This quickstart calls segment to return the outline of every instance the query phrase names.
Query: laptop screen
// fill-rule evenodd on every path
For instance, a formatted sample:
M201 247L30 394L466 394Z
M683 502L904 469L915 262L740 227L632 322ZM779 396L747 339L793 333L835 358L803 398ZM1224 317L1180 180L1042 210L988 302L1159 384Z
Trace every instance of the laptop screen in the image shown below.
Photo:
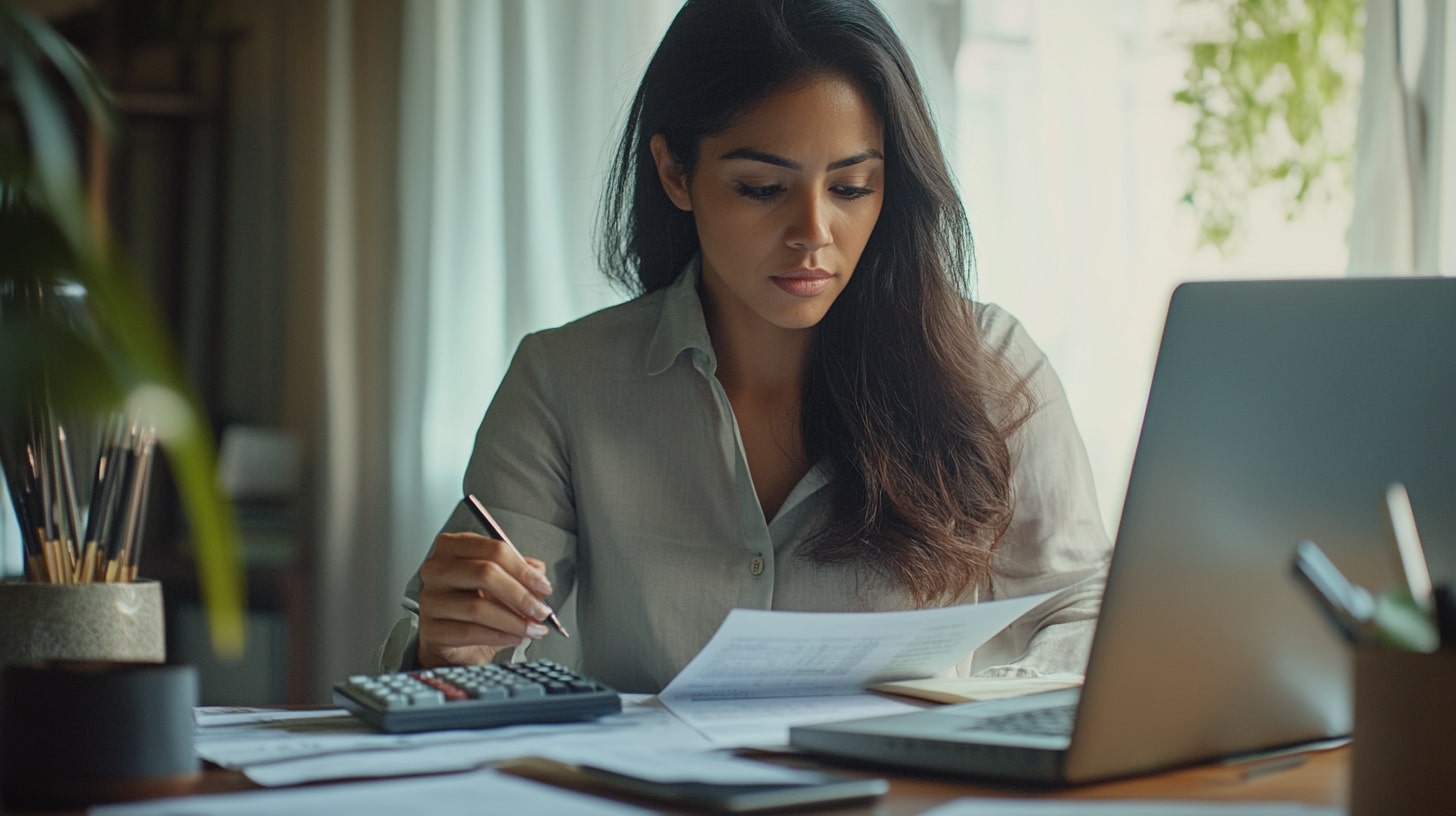
M1406 484L1437 582L1452 577L1456 505L1448 497L1456 482L1456 278L1193 282L1179 287L1171 301L1130 481L1067 771L1072 776L1100 776L1117 765L1155 767L1350 732L1351 728L1351 658L1348 648L1291 577L1290 566L1296 543L1313 539L1351 579L1379 592L1397 579L1395 552L1384 496L1391 481Z

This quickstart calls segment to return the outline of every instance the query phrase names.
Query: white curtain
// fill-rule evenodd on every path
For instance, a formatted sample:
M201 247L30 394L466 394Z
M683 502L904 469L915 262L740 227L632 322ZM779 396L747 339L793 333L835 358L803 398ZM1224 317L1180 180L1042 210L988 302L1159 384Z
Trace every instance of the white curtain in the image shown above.
M292 350L285 373L290 420L317 458L312 470L316 509L312 547L300 568L311 573L316 592L305 600L315 617L308 659L314 671L309 701L327 699L329 686L341 677L364 670L390 619L386 600L398 595L398 584L386 571L389 550L388 449L392 373L386 365L393 337L390 309L398 283L396 189L392 169L397 147L400 6L398 0L355 3L350 0L293 0L287 17L288 139L287 243L291 271L287 319Z
M626 107L651 51L678 6L673 0L411 0L405 6L400 164L401 216L401 284L395 309L394 406L391 439L393 529L390 570L400 590L456 501L477 425L521 336L530 331L557 325L619 300L595 265L591 238L603 179Z
M1355 274L1456 274L1456 147L1456 106L1451 105L1456 86L1452 75L1456 68L1456 18L1445 0L1367 0L1367 22L1364 52L1365 70L1358 127L1354 213L1350 233L1350 273Z

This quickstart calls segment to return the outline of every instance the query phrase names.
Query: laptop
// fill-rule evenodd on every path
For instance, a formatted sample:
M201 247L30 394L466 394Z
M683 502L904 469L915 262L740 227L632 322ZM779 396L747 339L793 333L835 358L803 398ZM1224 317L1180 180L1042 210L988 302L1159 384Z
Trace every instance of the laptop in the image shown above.
M1130 775L1349 735L1352 727L1351 651L1290 574L1294 547L1303 539L1314 540L1349 577L1376 591L1393 585L1399 575L1383 492L1392 481L1406 484L1437 584L1456 574L1456 278L1384 278L1199 282L1180 285L1171 298L1083 687L1002 701L950 705L907 714L792 728L790 743L808 753L961 776L1033 783L1070 784ZM1030 719L1033 733L1003 731L1006 723Z

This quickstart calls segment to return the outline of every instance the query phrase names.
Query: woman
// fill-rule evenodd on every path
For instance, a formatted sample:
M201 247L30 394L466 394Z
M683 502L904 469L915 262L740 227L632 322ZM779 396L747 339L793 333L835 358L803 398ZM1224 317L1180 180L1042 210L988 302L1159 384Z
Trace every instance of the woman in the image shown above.
M481 535L464 506L450 519L407 591L407 607L418 609L385 645L382 668L484 662L527 642L530 656L560 656L620 691L656 692L694 655L732 607L825 611L876 610L958 603L1071 588L967 657L960 672L1033 673L1083 670L1108 552L1084 453L1059 383L1043 356L1005 311L969 301L970 233L917 79L902 43L870 0L688 0L667 31L638 88L608 187L600 236L606 274L639 297L562 327L525 337L480 427L463 487L484 501L519 548ZM576 638L547 637L548 600L564 603L563 612Z

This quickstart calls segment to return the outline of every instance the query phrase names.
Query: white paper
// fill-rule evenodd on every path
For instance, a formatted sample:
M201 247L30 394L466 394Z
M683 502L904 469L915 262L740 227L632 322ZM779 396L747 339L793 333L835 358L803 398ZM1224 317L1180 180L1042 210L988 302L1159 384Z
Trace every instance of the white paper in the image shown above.
M284 721L202 729L195 736L195 750L201 758L227 768L240 768L257 764L344 752L394 749L434 743L468 741L475 738L467 731L445 731L414 734L396 734L382 733L351 717L324 720Z
M302 720L311 720L350 716L346 710L333 708L329 709L284 709L261 707L231 706L199 706L194 708L194 721L197 728L204 729L228 726L250 725Z
M347 814L351 816L400 816L404 814L427 813L431 816L479 816L483 814L534 814L556 816L632 816L653 812L610 800L573 792L487 770L470 773L309 787L170 798L91 808L91 816L277 816L281 814Z
M588 722L545 724L462 731L444 731L402 735L376 734L313 735L305 740L312 753L301 753L297 739L276 738L266 746L232 746L224 753L211 746L198 752L253 760L227 766L240 767L250 780L267 788L331 780L373 778L473 770L505 758L535 755L576 762L584 758L610 754L614 748L625 745L687 753L705 751L713 747L705 738L653 701L625 706L623 713ZM330 736L340 737L335 743L323 738Z
M659 695L669 706L677 700L804 696L857 693L870 683L930 677L954 665L1016 619L1056 594L1045 594L951 607L885 612L817 613L732 609L710 641Z
M682 702L672 713L700 733L716 747L732 747L781 748L787 745L790 726L840 721L912 712L924 708L928 704L867 693L809 697L689 701Z
M343 709L288 710L240 707L197 707L193 716L199 725L195 732L195 751L203 759L226 768L239 769L260 764L357 751L382 751L406 749L429 745L502 739L539 733L562 733L593 730L590 721L549 724L535 724L489 729L440 731L400 734L384 733L353 717ZM624 712L656 699L650 695L621 694Z
M873 613L811 613L732 609L708 644L666 687L659 697L670 710L718 745L781 745L787 743L789 726L903 712L920 708L918 704L868 694L862 690L871 683L931 677L953 666L1013 621L1057 593L943 608Z
M1027 800L980 798L965 798L927 810L922 816L1344 816L1341 808L1282 802L1223 802L1128 800Z

